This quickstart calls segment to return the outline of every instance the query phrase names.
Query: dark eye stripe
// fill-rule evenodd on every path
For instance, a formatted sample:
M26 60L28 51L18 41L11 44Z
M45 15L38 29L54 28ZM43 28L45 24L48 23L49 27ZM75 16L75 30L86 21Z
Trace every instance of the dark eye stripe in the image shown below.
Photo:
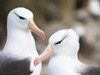
M21 19L25 20L25 18L21 16L20 16L16 13L15 12L13 13Z
M63 39L55 43L55 44L59 44L67 37L66 35Z
M63 41L61 39L61 41L55 43L55 44L59 44Z
M24 17L18 16L20 19L26 19Z

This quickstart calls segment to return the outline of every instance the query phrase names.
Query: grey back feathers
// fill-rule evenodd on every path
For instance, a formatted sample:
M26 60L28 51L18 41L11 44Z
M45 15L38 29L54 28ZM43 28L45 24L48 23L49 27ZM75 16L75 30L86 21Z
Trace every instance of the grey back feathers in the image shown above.
M83 75L100 75L100 68L98 67L88 67L86 70L87 71L81 74Z
M29 75L33 72L30 71L30 58L26 58L22 60L18 60L8 59L6 60L0 64L0 75Z

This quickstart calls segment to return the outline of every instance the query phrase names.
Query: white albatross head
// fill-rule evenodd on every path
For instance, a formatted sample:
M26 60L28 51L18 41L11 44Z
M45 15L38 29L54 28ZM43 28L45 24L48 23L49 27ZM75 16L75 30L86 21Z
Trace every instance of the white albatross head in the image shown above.
M48 57L52 55L56 55L54 56L58 55L62 55L61 54L66 56L70 55L69 56L73 55L72 56L77 54L79 49L79 37L74 30L70 29L62 29L64 30L60 30L56 32L52 35L51 36L49 39L49 44L46 49L40 56L35 59L34 64L36 65L40 63L42 61Z
M45 35L43 31L37 27L34 21L33 20L33 13L29 10L25 8L21 7L19 7L14 9L8 14L7 21L7 30L8 34L9 32L14 30L19 31L17 30L24 31L25 32L26 30L26 32L31 30L31 31L35 33L41 37L43 40L45 37Z

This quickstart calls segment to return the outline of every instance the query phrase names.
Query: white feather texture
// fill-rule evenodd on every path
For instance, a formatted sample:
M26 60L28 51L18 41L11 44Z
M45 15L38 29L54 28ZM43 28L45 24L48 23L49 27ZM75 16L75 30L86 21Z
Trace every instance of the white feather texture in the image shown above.
M51 44L54 51L54 55L52 56L51 56L48 66L48 75L80 75L82 74L78 73L81 70L86 67L86 66L79 61L78 58L79 42L79 37L75 32L74 30L70 29L63 29L65 30L61 30L55 33L50 37L49 42ZM59 42L60 41L62 42Z
M8 16L7 21L7 39L6 44L2 52L2 54L8 56L6 57L14 58L23 59L27 57L29 57L33 60L31 60L30 70L33 71L35 71L30 75L40 75L41 69L41 62L36 68L33 64L34 59L38 56L38 54L36 49L34 37L32 35L30 30L28 30L28 25L29 19L33 18L33 13L29 10L25 8L20 7L18 8L17 8L11 11ZM18 15L23 17L25 18L24 20L20 20L20 17L19 19Z

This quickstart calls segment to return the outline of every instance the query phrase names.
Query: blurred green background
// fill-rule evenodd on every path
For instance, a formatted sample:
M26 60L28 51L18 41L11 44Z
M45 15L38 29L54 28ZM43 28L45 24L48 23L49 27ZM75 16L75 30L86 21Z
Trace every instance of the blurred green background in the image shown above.
M89 10L89 5L91 1L92 0L0 0L0 49L2 50L6 41L6 34L7 36L6 28L7 14L13 9L17 7L24 7L32 11L34 15L34 18L35 22L39 28L40 27L46 34L46 39L44 41L42 40L37 36L33 33L34 36L36 41L36 44L39 54L43 51L48 43L48 40L51 34L52 34L58 30L63 29L71 28L75 30L80 36L80 50L79 57L81 61L90 65L100 66L100 15L97 15L91 12L90 8ZM47 66L48 60L47 60L43 62L43 69L41 75L46 75L47 71ZM100 0L97 0L99 3L100 5ZM96 7L92 8L95 9Z

